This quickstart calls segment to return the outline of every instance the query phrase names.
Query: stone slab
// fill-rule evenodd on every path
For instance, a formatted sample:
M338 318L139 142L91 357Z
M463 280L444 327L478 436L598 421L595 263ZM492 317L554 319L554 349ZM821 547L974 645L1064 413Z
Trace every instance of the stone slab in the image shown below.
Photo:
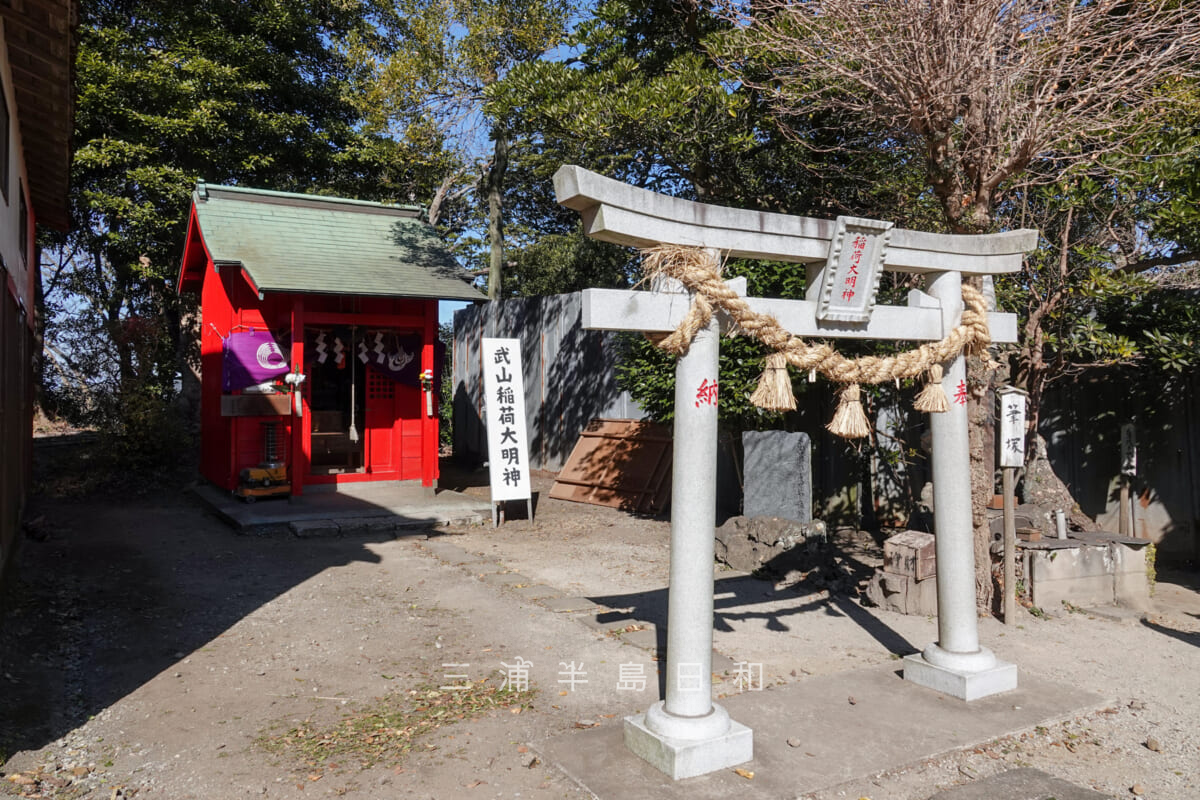
M654 626L649 626L641 630L625 633L621 633L621 640L626 643L645 649L652 651L657 650L659 645L659 634ZM664 640L663 652L661 655L665 655L665 635Z
M791 684L732 695L720 701L732 717L754 730L754 760L741 766L755 773L754 780L746 780L729 769L675 782L626 748L623 725L610 724L560 735L534 745L545 761L554 763L602 800L661 800L724 800L731 798L762 800L799 796L1007 736L1103 707L1111 699L1026 673L1016 691L967 703L901 680L894 663L866 669L812 677ZM788 738L799 738L804 744L794 748L787 745ZM846 702L848 695L857 698L854 706Z
M1109 796L1068 782L1033 768L1018 768L966 785L944 790L932 796L928 800L1108 800Z
M327 519L318 519L316 520L299 520L291 522L288 527L297 538L321 538L336 537L341 535L340 527L336 521Z
M982 698L1012 691L1018 687L1018 672L1015 664L999 661L992 668L975 672L964 672L929 663L919 654L905 656L903 672L905 680L961 700L976 701Z
M579 597L565 597L548 600L542 604L549 610L560 613L577 612L581 612L585 611L592 612L596 611L600 607L595 603L587 598Z
M694 741L676 739L659 735L645 727L645 713L625 718L624 724L624 745L633 753L674 780L696 777L747 763L753 758L753 733L749 728L731 719L729 731L723 735L709 739Z
M535 600L561 596L557 590L551 587L539 584L512 589L514 593L524 598Z
M711 672L719 674L731 674L736 671L738 662L726 655L714 650L712 654Z
M426 550L441 559L452 563L456 563L469 560L473 557L466 551L454 544L439 538L428 539L422 546Z
M527 584L532 584L531 579L519 573L511 572L494 572L481 575L481 580L487 583L500 585Z
M389 517L397 529L418 528L430 529L447 524L481 524L490 518L490 509L487 503L457 492L446 490L431 491L417 482L380 481L351 484L338 487L336 492L322 487L305 487L304 494L284 499L271 499L248 504L223 489L207 483L200 483L193 487L194 493L210 510L227 523L244 532L261 532L289 526L293 522L327 520L342 523L362 518L375 519ZM378 531L381 535L388 536L388 531Z
M507 569L504 565L489 561L480 560L476 561L462 562L461 566L477 576L484 576L496 573L504 573Z
M747 431L742 434L744 453L744 490L743 515L749 517L775 517L802 522L812 521L811 441L807 433L778 431Z

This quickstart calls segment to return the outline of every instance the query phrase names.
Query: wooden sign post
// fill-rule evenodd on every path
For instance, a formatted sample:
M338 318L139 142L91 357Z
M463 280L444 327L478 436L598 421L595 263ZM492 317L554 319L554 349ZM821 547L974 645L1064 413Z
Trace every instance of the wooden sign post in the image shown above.
M1026 415L1026 393L1016 387L1006 386L998 390L1000 409L1000 430L999 465L1002 471L1004 537L1003 546L1003 618L1006 625L1015 624L1016 593L1015 562L1016 535L1015 530L1015 472L1024 466Z
M505 505L510 500L525 499L529 520L533 519L529 470L528 445L520 341L516 339L482 338L482 359L489 458L489 471L494 528L503 521Z
M1134 537L1136 529L1134 525L1130 486L1136 473L1137 453L1135 428L1133 423L1124 423L1121 427L1121 460L1119 522L1119 532L1121 536Z

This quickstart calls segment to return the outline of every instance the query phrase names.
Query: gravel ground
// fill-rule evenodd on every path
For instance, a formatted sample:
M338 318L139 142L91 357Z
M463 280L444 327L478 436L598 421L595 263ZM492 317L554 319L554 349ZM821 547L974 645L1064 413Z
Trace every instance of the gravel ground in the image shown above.
M22 576L0 626L0 741L6 748L0 793L57 798L412 797L585 797L589 794L534 756L528 744L597 724L611 724L654 699L604 690L598 675L586 692L563 691L555 673L562 662L585 662L598 672L634 660L655 668L646 649L542 608L470 567L440 561L422 535L401 539L296 540L288 536L239 537L203 512L182 492L154 497L74 500L42 497L35 507L47 519L25 549ZM924 800L938 790L1027 765L1116 797L1192 800L1200 795L1200 583L1195 573L1162 574L1148 620L1107 612L1053 612L1047 620L1028 615L1015 627L981 619L980 639L1023 672L1090 689L1111 700L1098 709L1005 739L806 795L811 798ZM463 527L437 539L503 564L527 581L601 602L601 617L612 626L660 623L665 607L669 523L612 510L548 500L544 478L536 520L510 520L503 528ZM718 569L715 648L735 660L762 663L768 684L886 663L936 638L936 621L865 608L820 580L777 584ZM493 713L440 728L406 759L372 766L316 764L263 749L259 741L304 720L333 725L345 713L442 677L448 663L470 663L483 674L520 656L533 660L538 699L524 714ZM869 537L849 532L835 538L828 569L857 576L872 564L877 551ZM443 482L471 493L487 492L461 476Z
M1197 800L1200 792L1200 573L1161 572L1154 596L1154 612L1146 618L1114 608L1072 611L1057 608L1041 619L1020 608L1021 621L1010 628L993 619L980 619L980 641L1021 670L1096 692L1111 701L1102 709L966 752L954 753L886 774L804 796L813 800L868 797L895 800L924 800L934 791L1020 766L1030 766L1119 798L1143 797L1158 800ZM814 675L878 664L920 649L936 638L936 621L863 607L848 597L809 586L783 586L717 571L715 649L738 661L762 662L768 682L785 683ZM609 509L548 503L536 521L514 520L500 530L462 529L461 547L495 556L535 580L602 598L640 618L659 619L659 606L643 600L648 592L660 602L669 564L669 524L634 517ZM833 537L842 561L857 574L878 564L879 549L865 533L845 533ZM534 488L549 491L549 480Z

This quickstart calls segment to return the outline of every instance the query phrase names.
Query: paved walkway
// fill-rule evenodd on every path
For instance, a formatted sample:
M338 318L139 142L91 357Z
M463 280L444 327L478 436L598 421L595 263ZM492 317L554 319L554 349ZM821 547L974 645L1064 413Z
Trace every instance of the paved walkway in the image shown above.
M733 718L755 730L755 759L742 767L754 775L750 778L729 769L676 783L631 753L624 745L622 725L616 723L556 736L535 745L548 762L558 767L597 798L617 800L629 796L629 785L636 785L639 799L773 798L792 797L912 764L944 753L969 748L1040 725L1047 725L1102 707L1111 701L1100 695L1025 673L1017 691L967 703L903 681L897 663L819 676L794 684L747 691L737 685L740 665L727 655L714 651L713 667L717 690L731 693L721 701ZM645 650L661 665L665 657L664 641L649 623L638 622L584 597L571 597L508 568L497 560L459 548L448 536L421 541L421 546L449 566L460 569L501 590ZM1104 797L1031 769L1023 778L993 783L983 794L963 796L961 800L986 797L990 800L1084 800ZM1062 792L1062 787L1079 789L1074 795ZM959 800L952 793L939 800Z
M304 537L393 531L400 529L425 528L447 524L475 524L490 520L491 511L488 503L455 491L442 489L434 491L408 482L389 481L349 484L335 490L310 487L299 497L264 499L248 503L219 488L205 482L196 485L195 493L211 510L228 523L245 532L276 526L286 526L299 536Z

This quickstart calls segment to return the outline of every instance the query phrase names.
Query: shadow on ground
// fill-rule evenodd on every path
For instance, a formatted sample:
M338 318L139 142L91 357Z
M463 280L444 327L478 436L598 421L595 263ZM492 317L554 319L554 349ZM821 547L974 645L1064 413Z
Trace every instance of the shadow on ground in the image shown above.
M855 557L854 548L840 546L836 541L808 551L802 555L787 553L769 562L755 575L742 574L714 580L714 630L732 632L735 623L761 620L768 631L788 632L802 616L816 612L853 621L889 652L901 657L920 651L910 641L865 609L853 594L855 588L870 577L874 568ZM591 595L587 599L613 610L597 614L597 621L607 626L627 621L645 622L655 625L657 650L661 658L667 649L668 587L654 590L612 595ZM665 672L660 672L660 694L665 691ZM790 598L799 602L779 603Z
M5 702L0 703L0 763L17 751L42 748L206 644L252 612L325 571L357 561L377 563L381 560L367 545L396 538L394 533L384 532L341 538L299 540L287 533L259 536L241 535L203 510L192 494L178 487L158 489L135 497L34 495L27 518L42 520L22 543L17 574L5 592L4 613L0 620L0 681ZM417 529L406 535L425 536L429 531Z

